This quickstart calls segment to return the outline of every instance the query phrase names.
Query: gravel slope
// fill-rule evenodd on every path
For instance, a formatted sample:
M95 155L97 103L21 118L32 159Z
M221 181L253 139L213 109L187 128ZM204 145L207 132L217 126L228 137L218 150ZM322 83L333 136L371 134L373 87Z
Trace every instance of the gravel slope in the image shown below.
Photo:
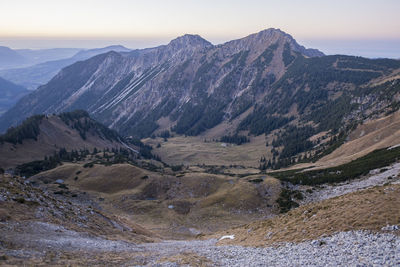
M380 186L387 183L396 184L400 183L400 177L398 176L400 173L400 163L396 163L392 165L381 169L372 170L368 176L334 185L324 184L319 188L315 188L312 194L306 193L304 189L302 190L306 197L302 203L303 204L312 202L316 202L335 197L376 186ZM302 186L294 186L293 189L302 189Z
M98 254L104 254L111 253L108 260L90 263L131 266L182 266L178 261L169 261L168 258L185 254L196 255L207 260L209 265L218 266L400 266L400 237L391 233L399 232L398 230L388 233L372 233L365 231L344 232L316 240L299 243L283 243L276 247L258 248L235 246L216 246L216 239L202 241L198 240L188 241L166 241L158 243L135 244L127 242L107 240L68 230L52 224L36 222L26 226L20 225L8 226L1 224L3 238L0 248L1 253L12 260L23 259L29 262L32 257L39 261L50 253L58 255L68 252L73 252L77 255L90 252L93 259ZM4 240L5 231L15 231L12 242L17 246L23 245L24 250L8 249L3 245L12 240ZM113 264L112 260L118 257L123 259L117 264ZM189 261L193 266L198 264ZM20 232L23 228L25 232Z

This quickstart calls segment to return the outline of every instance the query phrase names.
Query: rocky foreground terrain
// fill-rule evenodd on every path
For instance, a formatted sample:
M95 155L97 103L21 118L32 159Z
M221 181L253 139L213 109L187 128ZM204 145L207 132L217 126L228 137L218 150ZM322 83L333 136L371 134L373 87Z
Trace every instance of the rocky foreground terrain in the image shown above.
M329 209L328 201L330 196L335 201L348 199L358 205L353 198L362 193L364 197L360 203L373 201L372 196L380 201L382 205L391 205L387 209L390 214L371 215L365 224L354 221L347 221L347 227L337 229L354 229L312 236L301 228L300 222L298 230L304 234L302 239L293 237L293 241L283 242L267 242L273 238L272 227L263 227L256 223L208 236L200 236L196 239L175 241L171 240L163 240L158 236L138 226L114 217L107 216L91 206L89 200L86 204L78 205L50 195L41 189L33 187L28 181L3 175L1 182L0 203L0 264L18 265L29 264L57 265L61 266L68 265L171 266L395 266L400 264L400 245L399 214L389 210L399 205L399 193L398 178L392 175L398 173L399 163L388 168L371 172L369 176L337 187L336 192L341 190L345 194L338 198L339 193L326 194L324 205ZM290 221L297 211L305 208L311 210L321 202L306 205L275 218L281 221L281 232L289 231L286 236L290 236L290 224L285 225L285 221ZM331 213L338 218L327 218L329 224L340 223L342 215ZM317 219L320 213L317 212L308 219L323 224L324 218ZM322 189L307 197L314 199L326 190ZM378 185L382 183L386 178L384 186L374 186L373 181ZM370 189L358 191L366 186ZM260 223L268 225L268 220Z
M35 223L30 225L8 225L6 230L13 231L21 228L32 232L18 233L13 236L20 242L24 244L24 249L19 250L2 248L2 252L7 256L2 256L3 262L20 265L29 259L30 263L44 263L50 265L65 265L69 264L96 265L151 266L395 266L400 264L400 237L390 233L373 233L365 231L357 231L343 232L327 237L299 243L282 243L274 247L258 248L235 246L217 246L217 239L182 241L166 241L154 243L138 244L92 237L51 224L41 223Z

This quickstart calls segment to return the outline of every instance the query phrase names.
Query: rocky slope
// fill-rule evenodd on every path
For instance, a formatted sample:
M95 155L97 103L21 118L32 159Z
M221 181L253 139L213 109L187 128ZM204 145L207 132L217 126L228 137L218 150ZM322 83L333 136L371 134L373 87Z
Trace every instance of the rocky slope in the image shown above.
M173 122L177 123L176 131L180 133L197 134L220 123L222 120L235 117L254 105L255 100L270 90L271 85L283 75L288 65L299 55L308 57L324 55L316 50L309 50L297 44L291 36L275 29L269 29L256 34L215 47L197 35L186 35L173 40L167 45L149 49L137 50L130 53L107 53L73 65L64 69L46 85L23 100L6 116L2 118L1 125L3 130L7 127L34 113L48 113L83 108L107 125L119 130L123 134L145 136L157 129L157 121L162 117L168 117Z
M19 258L19 263L13 263L19 265L29 257L32 263L40 251L34 252L28 248L39 244L42 247L55 248L62 243L67 248L79 243L81 249L85 249L89 246L93 248L99 245L100 240L109 245L126 243L126 241L134 241L135 243L150 242L158 239L155 235L140 226L109 214L105 214L92 206L92 202L83 195L77 195L73 198L66 198L61 195L42 189L19 177L14 177L7 175L0 175L0 248L1 254L0 265L4 265L6 258ZM119 240L118 243L111 240ZM5 251L8 256L4 256Z
M397 225L386 226L387 223L396 223L399 186L391 185L362 191L319 203L298 208L286 215L236 228L217 235L211 239L208 235L207 240L164 241L160 242L156 235L129 221L115 216L107 215L93 207L76 203L33 187L25 181L2 176L0 195L0 263L6 265L42 264L56 265L159 266L261 266L269 265L280 266L309 266L366 265L393 266L399 262L399 251L400 239ZM378 214L374 217L366 213L363 219L345 209L350 206L354 207L354 200L360 205L359 209ZM225 239L218 241L223 234L234 234L233 240ZM315 235L309 231L311 226L317 226ZM349 229L373 229L379 231L355 230L342 232Z
M4 131L8 127L35 113L56 113L76 109L85 109L98 120L125 136L147 137L167 129L181 135L200 135L217 128L218 136L238 133L269 136L266 154L271 155L266 162L266 167L280 168L295 163L319 159L341 145L351 130L359 123L366 119L379 117L398 110L400 106L400 61L385 59L374 60L348 56L325 56L319 51L302 47L289 35L277 29L268 29L241 39L214 46L197 35L186 35L173 40L167 45L125 53L109 52L72 65L63 69L47 84L19 101L9 112L0 117L0 130Z

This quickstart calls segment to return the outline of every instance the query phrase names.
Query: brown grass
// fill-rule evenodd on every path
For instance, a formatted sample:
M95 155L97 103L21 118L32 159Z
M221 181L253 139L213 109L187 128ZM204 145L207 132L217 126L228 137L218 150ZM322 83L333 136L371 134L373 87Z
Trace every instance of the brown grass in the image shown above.
M115 147L120 147L121 145L117 143L102 139L89 133L87 135L87 139L83 140L79 134L79 132L69 127L65 124L57 117L50 117L47 119L43 119L40 125L41 132L38 137L37 141L30 139L24 140L22 144L18 144L14 145L9 143L0 144L0 166L6 169L27 162L43 159L45 155L51 155L56 151L63 147L69 150L86 148L91 150L95 147L99 149Z
M35 176L34 179L46 180L49 182L53 182L58 179L63 179L71 186L84 191L92 191L109 194L116 193L121 191L133 189L139 186L143 181L142 177L149 174L145 171L129 164L116 164L111 166L107 166L96 164L91 168L84 168L82 164L64 163L63 165L51 170L43 172ZM74 177L78 177L77 181Z
M320 169L332 167L347 163L363 156L375 150L384 148L400 144L400 112L396 112L392 114L378 119L369 121L357 127L349 136L347 141L337 149L330 154L313 163L304 163L295 165L285 169L294 169L314 167L308 170L316 169Z
M370 121L358 126L356 130L349 135L349 141L344 144L332 153L319 160L315 165L318 166L323 166L327 167L346 163L368 154L374 150L392 146L395 145L400 144L400 111L382 118Z
M233 164L254 167L259 167L259 159L266 153L265 140L265 136L251 137L251 142L239 146L230 144L225 147L219 142L204 142L204 137L190 137L176 136L178 137L169 138L167 142L164 142L161 138L144 140L147 144L151 144L154 148L154 154L159 155L163 161L171 165L179 165L177 164L192 165L202 164L211 165L223 165L228 166ZM158 143L162 144L160 148L156 148Z
M183 253L176 255L168 257L161 258L158 263L171 262L176 263L180 266L182 265L186 265L195 267L199 267L214 266L213 262L207 258L203 256L201 256L195 253L189 252L183 252Z
M36 175L33 179L49 182L48 186L57 179L64 179L70 190L80 192L85 191L93 199L104 199L100 204L106 213L113 214L145 226L145 227L166 237L172 238L193 236L189 229L194 228L204 233L210 233L247 223L276 213L277 209L275 203L280 191L281 186L279 181L265 175L252 175L242 178L212 174L201 172L201 168L196 169L196 172L186 171L179 177L146 171L127 164L121 164L110 166L95 165L91 168L83 168L81 164L68 163L51 170ZM259 178L265 178L263 182L255 184L248 181ZM172 204L174 208L168 208ZM77 181L73 178L78 176Z
M281 242L298 242L318 238L322 236L334 234L336 232L365 229L375 231L379 231L384 226L388 225L400 224L400 185L388 185L390 186L377 187L345 195L313 204L309 204L295 209L286 214L267 220L252 223L226 231L221 232L217 235L212 236L218 238L223 235L231 234L235 234L235 240L223 240L218 243L223 244L230 244L250 246L266 246Z
M114 210L116 209L130 218L154 232L158 233L166 238L189 237L194 235L189 232L189 228L194 228L206 234L236 226L276 213L275 203L280 191L280 182L272 178L258 185L254 185L246 180L235 180L230 177L198 173L192 173L180 178L178 187L173 186L165 194L161 194L156 200L137 200L125 197L126 195L122 195L109 197ZM172 185L174 179L164 181ZM173 205L173 210L167 207Z
M372 80L367 84L370 86L377 86L393 80L400 79L400 70L398 69L396 70L395 70L389 75L385 75Z

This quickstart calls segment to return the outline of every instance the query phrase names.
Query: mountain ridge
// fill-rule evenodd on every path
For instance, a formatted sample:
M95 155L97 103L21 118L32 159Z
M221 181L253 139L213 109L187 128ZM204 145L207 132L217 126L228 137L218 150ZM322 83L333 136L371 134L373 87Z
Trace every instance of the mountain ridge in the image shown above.
M175 73L171 69L171 64L176 69L179 64L182 69L184 64L189 64L186 60L190 59L193 62L191 68L200 74L199 69L202 66L204 70L207 66L206 61L219 61L213 68L218 69L227 64L225 57L232 57L236 52L240 50L244 53L246 53L238 42L242 43L257 35L253 35L249 37L226 43L218 46L214 46L200 37L195 35L185 35L172 41L168 45L136 51L126 54L118 59L116 64L120 65L120 71L116 77L122 77L118 79L110 76L106 77L111 81L110 88L95 89L92 87L94 91L102 90L106 89L105 94L113 92L117 83L123 80L122 76L129 75L129 71L133 77L135 75L138 83L142 79L148 79L159 78L156 76L164 76L156 82L162 87L171 87L171 84L168 84L169 76ZM251 52L253 64L256 58L270 46L273 42L263 42L258 34L258 40L255 48ZM272 29L265 31L262 35L269 34L282 42L286 40L286 35L279 31ZM184 79L186 84L191 87L198 85L204 81L194 81L188 82L187 79L196 79L196 73L188 74L191 77L176 77L179 79ZM283 67L281 63L280 70L270 69L275 75L281 76ZM216 83L221 83L226 73L222 70ZM87 108L92 111L99 110L102 105L97 105ZM189 46L183 46L175 45L184 40L188 42ZM160 93L156 89L148 88L155 96ZM36 112L51 112L52 108L47 108ZM146 93L143 97L148 99L138 100L139 102L150 101ZM59 79L61 74L59 74L48 84L51 85L55 79ZM116 124L121 123L122 117L118 116ZM269 58L275 52L267 51ZM212 87L207 90L211 93L216 89ZM70 109L83 107L77 104ZM126 122L130 120L129 116L122 119ZM157 106L157 102L151 101L153 107ZM60 111L68 107L61 107L57 104ZM193 93L186 92L186 98ZM264 73L259 75L266 76L265 70L263 70ZM105 63L99 66L108 67ZM100 118L103 114L95 114ZM259 62L258 64L262 66L265 63ZM184 100L180 99L181 106ZM89 59L86 64L91 64ZM199 88L194 88L194 90L199 90ZM125 93L129 93L128 88ZM249 44L245 45L248 49ZM259 59L260 62L265 59ZM208 67L212 67L209 63ZM132 110L136 113L138 111ZM150 58L153 62L149 61ZM177 88L174 89L175 93ZM128 84L130 81L126 81ZM144 86L148 86L146 83ZM122 101L120 98L118 101Z
M29 115L37 113L55 113L84 108L95 118L125 136L148 137L157 132L168 131L183 135L197 135L202 134L222 123L229 124L236 119L235 127L226 128L222 135L236 134L271 135L274 141L271 153L283 160L276 167L285 166L304 157L317 157L337 146L348 133L352 126L369 117L397 110L400 105L393 102L400 89L394 77L400 68L400 61L387 59L375 60L349 56L325 56L318 51L306 49L297 43L292 36L276 29L268 29L215 47L198 35L184 35L162 46L123 53L113 52L99 55L64 68L51 81L20 101L11 111L0 118L1 131ZM326 134L316 141L308 139L322 132ZM376 85L375 80L386 81L389 77L395 80ZM324 138L331 141L324 143Z

